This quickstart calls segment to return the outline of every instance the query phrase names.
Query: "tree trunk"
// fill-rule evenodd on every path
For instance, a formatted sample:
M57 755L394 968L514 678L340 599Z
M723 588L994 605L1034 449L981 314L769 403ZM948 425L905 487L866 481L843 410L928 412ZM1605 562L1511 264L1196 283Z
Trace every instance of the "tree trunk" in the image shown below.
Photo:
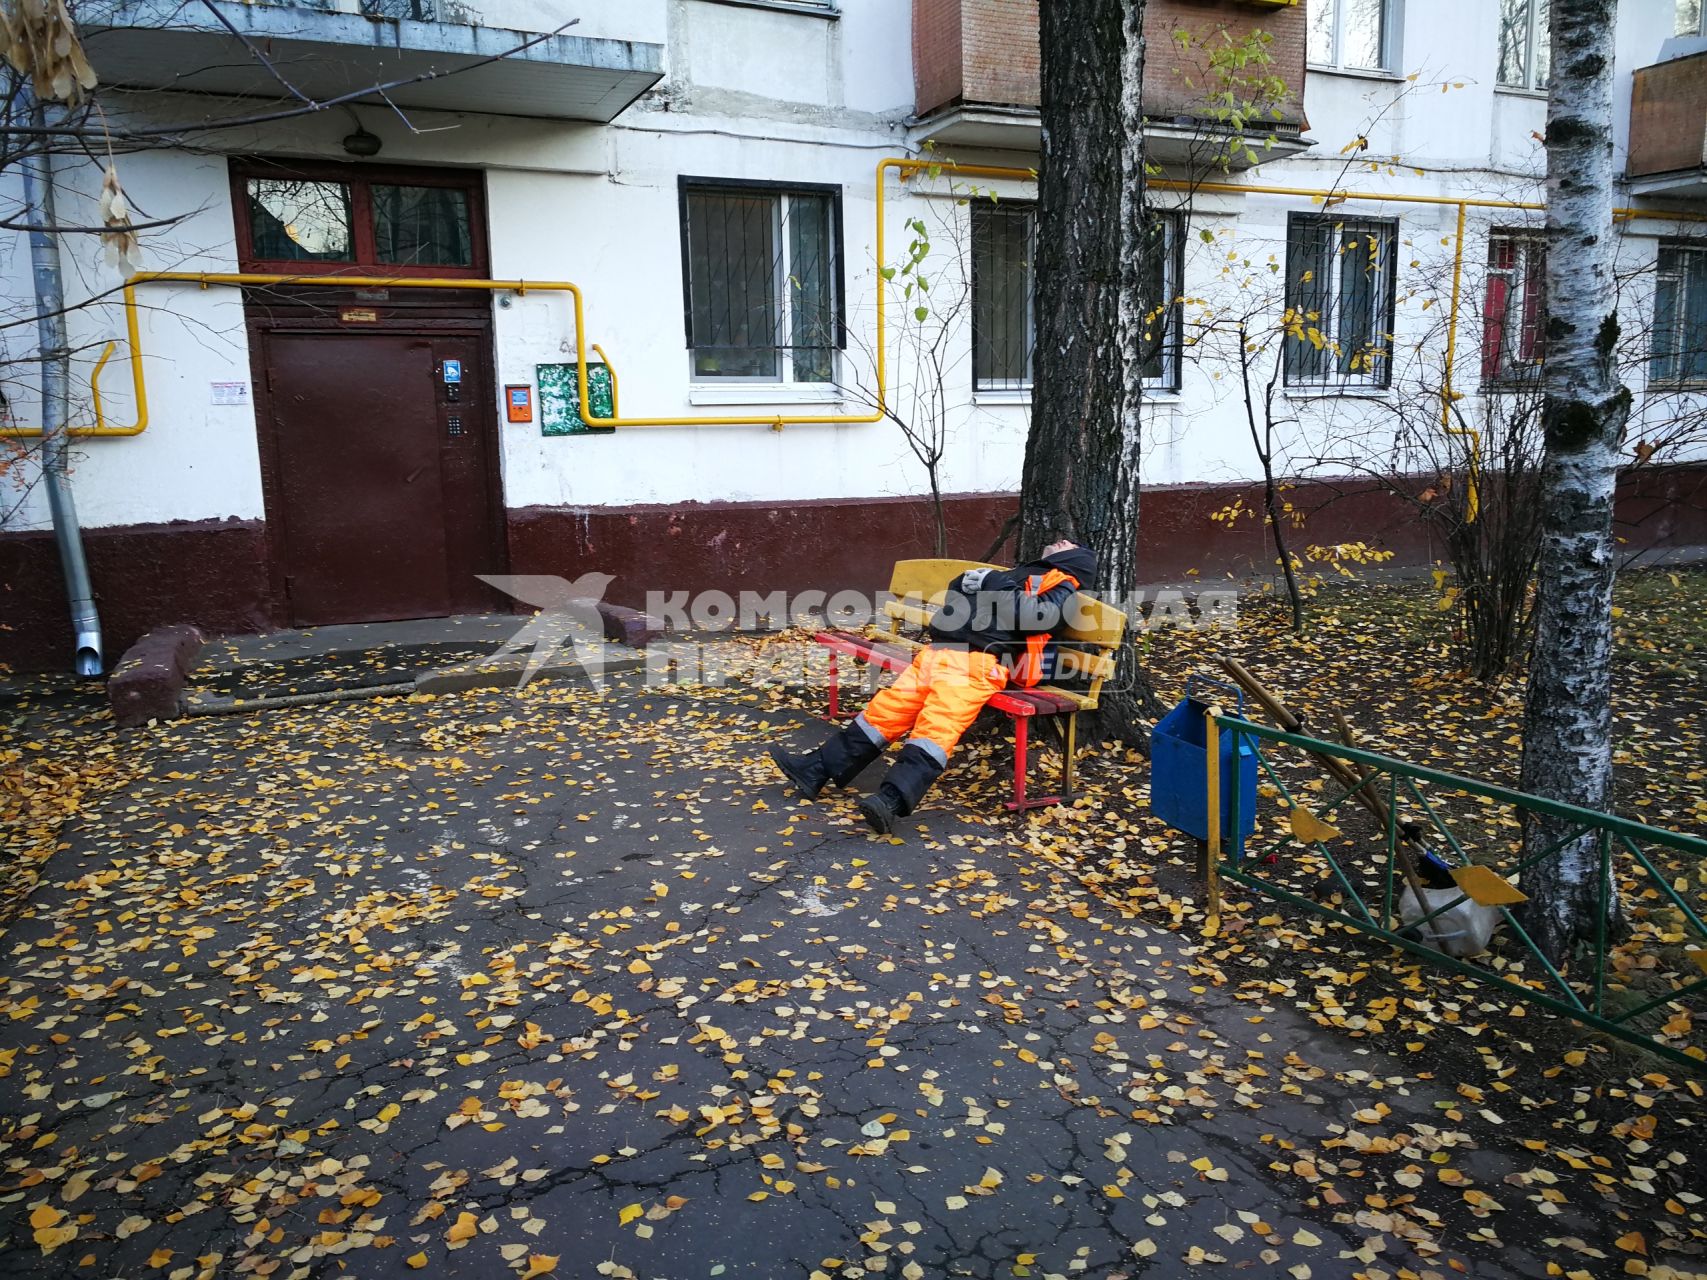
M1096 551L1100 564L1099 594L1117 602L1129 601L1136 587L1143 329L1142 258L1151 246L1145 233L1141 93L1144 52L1141 24L1144 0L1054 0L1040 7L1042 148L1039 187L1033 411L1023 470L1019 542L1021 558L1030 558L1055 537L1069 537ZM1129 637L1118 656L1116 675L1105 685L1092 733L1142 744L1158 706Z
M929 468L930 495L932 507L934 546L933 555L939 559L948 557L948 544L945 509L937 463Z
M1616 0L1554 0L1551 13L1552 73L1546 140L1548 163L1547 349L1543 420L1546 448L1540 495L1543 517L1537 614L1526 705L1522 786L1529 791L1593 810L1607 807L1611 790L1611 593L1616 566L1611 532L1618 440L1629 410L1630 393L1617 383L1612 358L1618 332L1614 273L1612 98ZM1594 937L1602 888L1595 839L1578 839L1523 874L1527 929L1551 960L1563 959L1578 939ZM1572 825L1549 819L1530 822L1525 851L1535 853L1569 834ZM1614 886L1605 885L1613 928L1620 917Z
M1253 393L1250 345L1242 325L1238 333L1241 378L1249 432L1263 471L1264 483L1264 507L1269 535L1281 566L1291 612L1293 632L1302 637L1305 629L1305 613L1303 600L1283 526L1278 484L1274 468L1274 398L1278 366L1263 388L1263 418L1260 428L1257 420Z

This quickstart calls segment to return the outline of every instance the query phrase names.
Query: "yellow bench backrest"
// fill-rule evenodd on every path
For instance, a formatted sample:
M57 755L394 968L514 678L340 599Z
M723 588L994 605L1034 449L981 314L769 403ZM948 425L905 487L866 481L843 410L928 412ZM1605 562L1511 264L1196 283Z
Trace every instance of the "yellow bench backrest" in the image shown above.
M890 619L890 634L898 637L901 624L924 627L955 577L972 568L1004 568L982 562L946 559L919 559L896 561L889 590L896 599L885 603L885 612ZM1071 609L1071 625L1057 633L1057 637L1094 652L1082 655L1078 669L1092 679L1087 698L1093 707L1101 685L1114 671L1114 653L1123 638L1128 622L1127 615L1100 600L1079 592Z

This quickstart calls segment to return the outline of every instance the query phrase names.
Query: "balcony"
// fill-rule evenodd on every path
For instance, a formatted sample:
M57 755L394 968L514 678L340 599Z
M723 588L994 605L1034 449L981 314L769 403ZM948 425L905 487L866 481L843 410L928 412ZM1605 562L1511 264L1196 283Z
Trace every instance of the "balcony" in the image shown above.
M1627 178L1632 194L1700 200L1707 197L1707 50L1635 70L1633 78Z
M102 83L122 88L282 100L290 94L244 44L260 49L294 88L316 100L336 98L370 85L389 84L387 99L402 108L608 123L663 76L663 45L630 40L585 38L569 34L550 36L434 19L436 13L453 9L434 0L310 0L296 5L215 0L214 9L172 0L118 0L101 17L84 22L85 47Z
M1144 90L1147 150L1153 162L1190 170L1226 163L1231 169L1305 150L1303 109L1305 6L1279 0L1149 0L1144 16L1147 51ZM1038 0L914 0L915 122L910 136L915 143L934 142L940 147L1036 152L1039 144L1040 63L1038 44ZM1205 104L1209 85L1219 89L1202 49L1224 29L1235 41L1263 29L1271 36L1272 74L1284 82L1287 92L1273 104L1280 118L1263 117L1249 125L1250 153L1228 154L1228 132ZM1189 32L1194 40L1182 48L1177 32Z

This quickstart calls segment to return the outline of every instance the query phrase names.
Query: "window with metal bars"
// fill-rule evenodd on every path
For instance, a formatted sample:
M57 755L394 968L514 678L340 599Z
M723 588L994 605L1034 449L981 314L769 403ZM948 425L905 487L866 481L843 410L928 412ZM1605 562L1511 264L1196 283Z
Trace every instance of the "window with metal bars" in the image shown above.
M691 375L694 380L827 383L834 379L836 353L844 344L840 188L683 178L680 187L685 316Z
M1655 298L1655 314L1649 374L1651 384L1664 387L1707 386L1707 241L1665 241L1659 246Z
M975 389L980 391L1027 390L1032 386L1032 355L1035 343L1034 308L1036 206L1017 202L982 202L972 205L972 336ZM1183 314L1179 299L1183 250L1182 219L1178 213L1156 211L1149 215L1154 246L1146 261L1145 340L1149 347L1144 373L1146 385L1162 390L1177 390Z
M1285 364L1287 386L1386 388L1390 383L1390 350L1396 274L1396 223L1390 220L1340 218L1330 214L1291 214L1288 223Z
M1538 376L1544 352L1545 296L1545 237L1530 230L1495 230L1490 237L1483 320L1482 378L1486 385L1530 386Z

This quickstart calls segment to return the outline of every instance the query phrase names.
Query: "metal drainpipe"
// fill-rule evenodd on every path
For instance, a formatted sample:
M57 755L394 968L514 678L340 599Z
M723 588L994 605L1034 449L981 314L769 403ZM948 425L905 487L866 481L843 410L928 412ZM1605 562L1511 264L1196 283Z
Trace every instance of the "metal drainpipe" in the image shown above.
M52 164L49 153L29 154L22 164L25 204L32 230L29 237L37 314L38 353L41 360L41 394L43 425L40 463L47 491L69 603L75 642L75 671L82 677L100 676L104 669L103 641L68 472L68 445L70 353L65 323L59 243L49 228L56 225ZM46 127L46 112L39 100L30 107L31 122L38 128Z

